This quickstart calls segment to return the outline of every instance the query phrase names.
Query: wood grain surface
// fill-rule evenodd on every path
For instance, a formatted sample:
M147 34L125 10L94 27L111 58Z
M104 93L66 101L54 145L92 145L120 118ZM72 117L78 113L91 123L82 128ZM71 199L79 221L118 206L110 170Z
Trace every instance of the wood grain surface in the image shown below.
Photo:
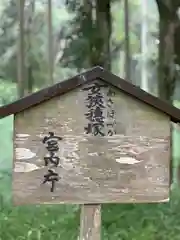
M85 101L87 94L81 87L60 97L56 97L46 102L24 111L15 116L14 149L13 195L14 205L48 203L74 203L79 204L120 202L118 203L135 202L151 202L168 201L169 195L170 137L170 120L166 115L113 88L115 95L111 97L115 114L115 135L111 136L93 136L85 134L84 127L87 126L87 120L84 114L87 112ZM60 148L56 155L60 158L60 162L56 170L59 176L59 180L55 184L55 188L54 193L50 191L50 183L42 184L44 176L47 172L49 167L44 165L44 158L48 153L46 148L42 141L49 132L54 132L54 134L62 138L58 143ZM107 135L109 118L105 117L105 126L104 130ZM107 102L106 90L103 90L104 98L107 106ZM107 107L102 112L106 116Z
M100 204L88 205L87 204L81 206L81 215L80 224L81 228L80 229L80 233L79 240L100 240L101 238L101 206Z

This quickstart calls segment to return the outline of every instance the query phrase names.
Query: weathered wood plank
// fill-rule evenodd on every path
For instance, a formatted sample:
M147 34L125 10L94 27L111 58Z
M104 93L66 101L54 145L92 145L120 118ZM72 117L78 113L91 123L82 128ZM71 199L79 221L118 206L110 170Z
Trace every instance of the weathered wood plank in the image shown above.
M87 205L87 204L81 206L81 210L80 229L80 239L78 240L100 240L101 238L101 205L99 204L90 205L92 204Z
M87 120L84 115L86 111L85 102L85 93L80 88L76 90L64 95L60 98L56 97L40 105L20 113L15 116L15 142L14 163L13 186L13 195L15 204L50 203L75 203L79 204L119 202L123 203L128 202L151 202L164 201L169 198L169 176L170 154L170 131L169 118L164 114L142 103L131 98L118 90L114 89L115 94L112 98L113 103L116 114L116 123L115 127L116 135L100 137L94 137L84 133L84 128L87 124ZM44 158L48 153L45 146L42 141L49 131L63 138L59 143L59 150L56 155L60 158L60 162L56 170L60 178L55 184L55 191L50 193L50 184L42 184L44 175L48 172L48 166L44 166ZM109 121L107 117L105 118L106 126ZM105 128L106 134L109 129Z

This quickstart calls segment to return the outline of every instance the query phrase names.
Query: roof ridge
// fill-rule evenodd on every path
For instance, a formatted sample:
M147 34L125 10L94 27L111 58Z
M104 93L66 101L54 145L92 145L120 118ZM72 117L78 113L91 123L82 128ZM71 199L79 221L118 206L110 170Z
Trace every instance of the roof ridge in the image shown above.
M179 109L167 102L162 100L159 98L143 90L139 87L122 78L121 78L99 66L96 66L75 76L57 83L49 87L40 90L22 98L15 101L7 105L0 107L0 119L5 117L25 110L36 105L37 105L54 97L62 95L84 84L92 81L98 78L112 85L117 88L121 91L140 101L153 107L164 113L169 116L172 121L176 123L180 121L180 109Z

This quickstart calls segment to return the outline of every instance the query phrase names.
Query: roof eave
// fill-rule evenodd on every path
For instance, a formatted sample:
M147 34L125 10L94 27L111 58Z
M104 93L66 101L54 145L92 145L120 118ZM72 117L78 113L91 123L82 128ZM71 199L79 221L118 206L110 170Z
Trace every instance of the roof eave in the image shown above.
M101 67L97 66L89 70L67 80L58 83L52 86L43 89L30 95L20 99L14 102L4 106L0 107L0 119L12 114L16 114L29 108L37 105L54 97L59 96L68 92L82 85L98 78L116 87L125 93L138 100L155 108L164 113L170 117L171 121L176 122L174 123L180 122L180 110L168 103L144 91L140 88L121 78L107 71Z
M100 78L118 88L125 93L136 99L149 105L164 113L170 117L171 121L176 123L180 122L180 109L179 109L175 107L171 104L170 103L160 99L160 98L154 96L147 92L143 90L139 87L134 85L128 81L121 78L105 70L103 70L100 75Z
M15 101L7 105L0 107L0 119L1 119L10 115L15 114L16 114L29 108L37 105L54 97L62 95L76 88L97 78L98 78L103 70L104 69L98 66L89 70L67 80L58 83L51 86L38 91Z

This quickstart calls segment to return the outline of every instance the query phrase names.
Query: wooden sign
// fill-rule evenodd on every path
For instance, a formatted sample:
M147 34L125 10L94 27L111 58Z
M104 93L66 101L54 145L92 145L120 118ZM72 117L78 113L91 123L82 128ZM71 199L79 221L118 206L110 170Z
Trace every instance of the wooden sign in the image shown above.
M143 103L136 101L130 97L100 81L97 81L72 91L60 97L56 97L44 103L20 113L15 116L15 131L13 189L14 200L15 204L44 203L97 203L120 202L152 202L167 199L169 195L169 163L170 155L169 140L170 132L169 117L162 113ZM27 163L32 164L36 168L26 172L21 165L25 167Z
M170 120L177 123L180 111L166 103L100 68L95 68L90 71L52 87L29 96L7 106L0 108L0 117L15 113L14 124L14 159L13 182L13 200L16 205L47 203L74 203L78 204L148 202L168 201L170 181Z

